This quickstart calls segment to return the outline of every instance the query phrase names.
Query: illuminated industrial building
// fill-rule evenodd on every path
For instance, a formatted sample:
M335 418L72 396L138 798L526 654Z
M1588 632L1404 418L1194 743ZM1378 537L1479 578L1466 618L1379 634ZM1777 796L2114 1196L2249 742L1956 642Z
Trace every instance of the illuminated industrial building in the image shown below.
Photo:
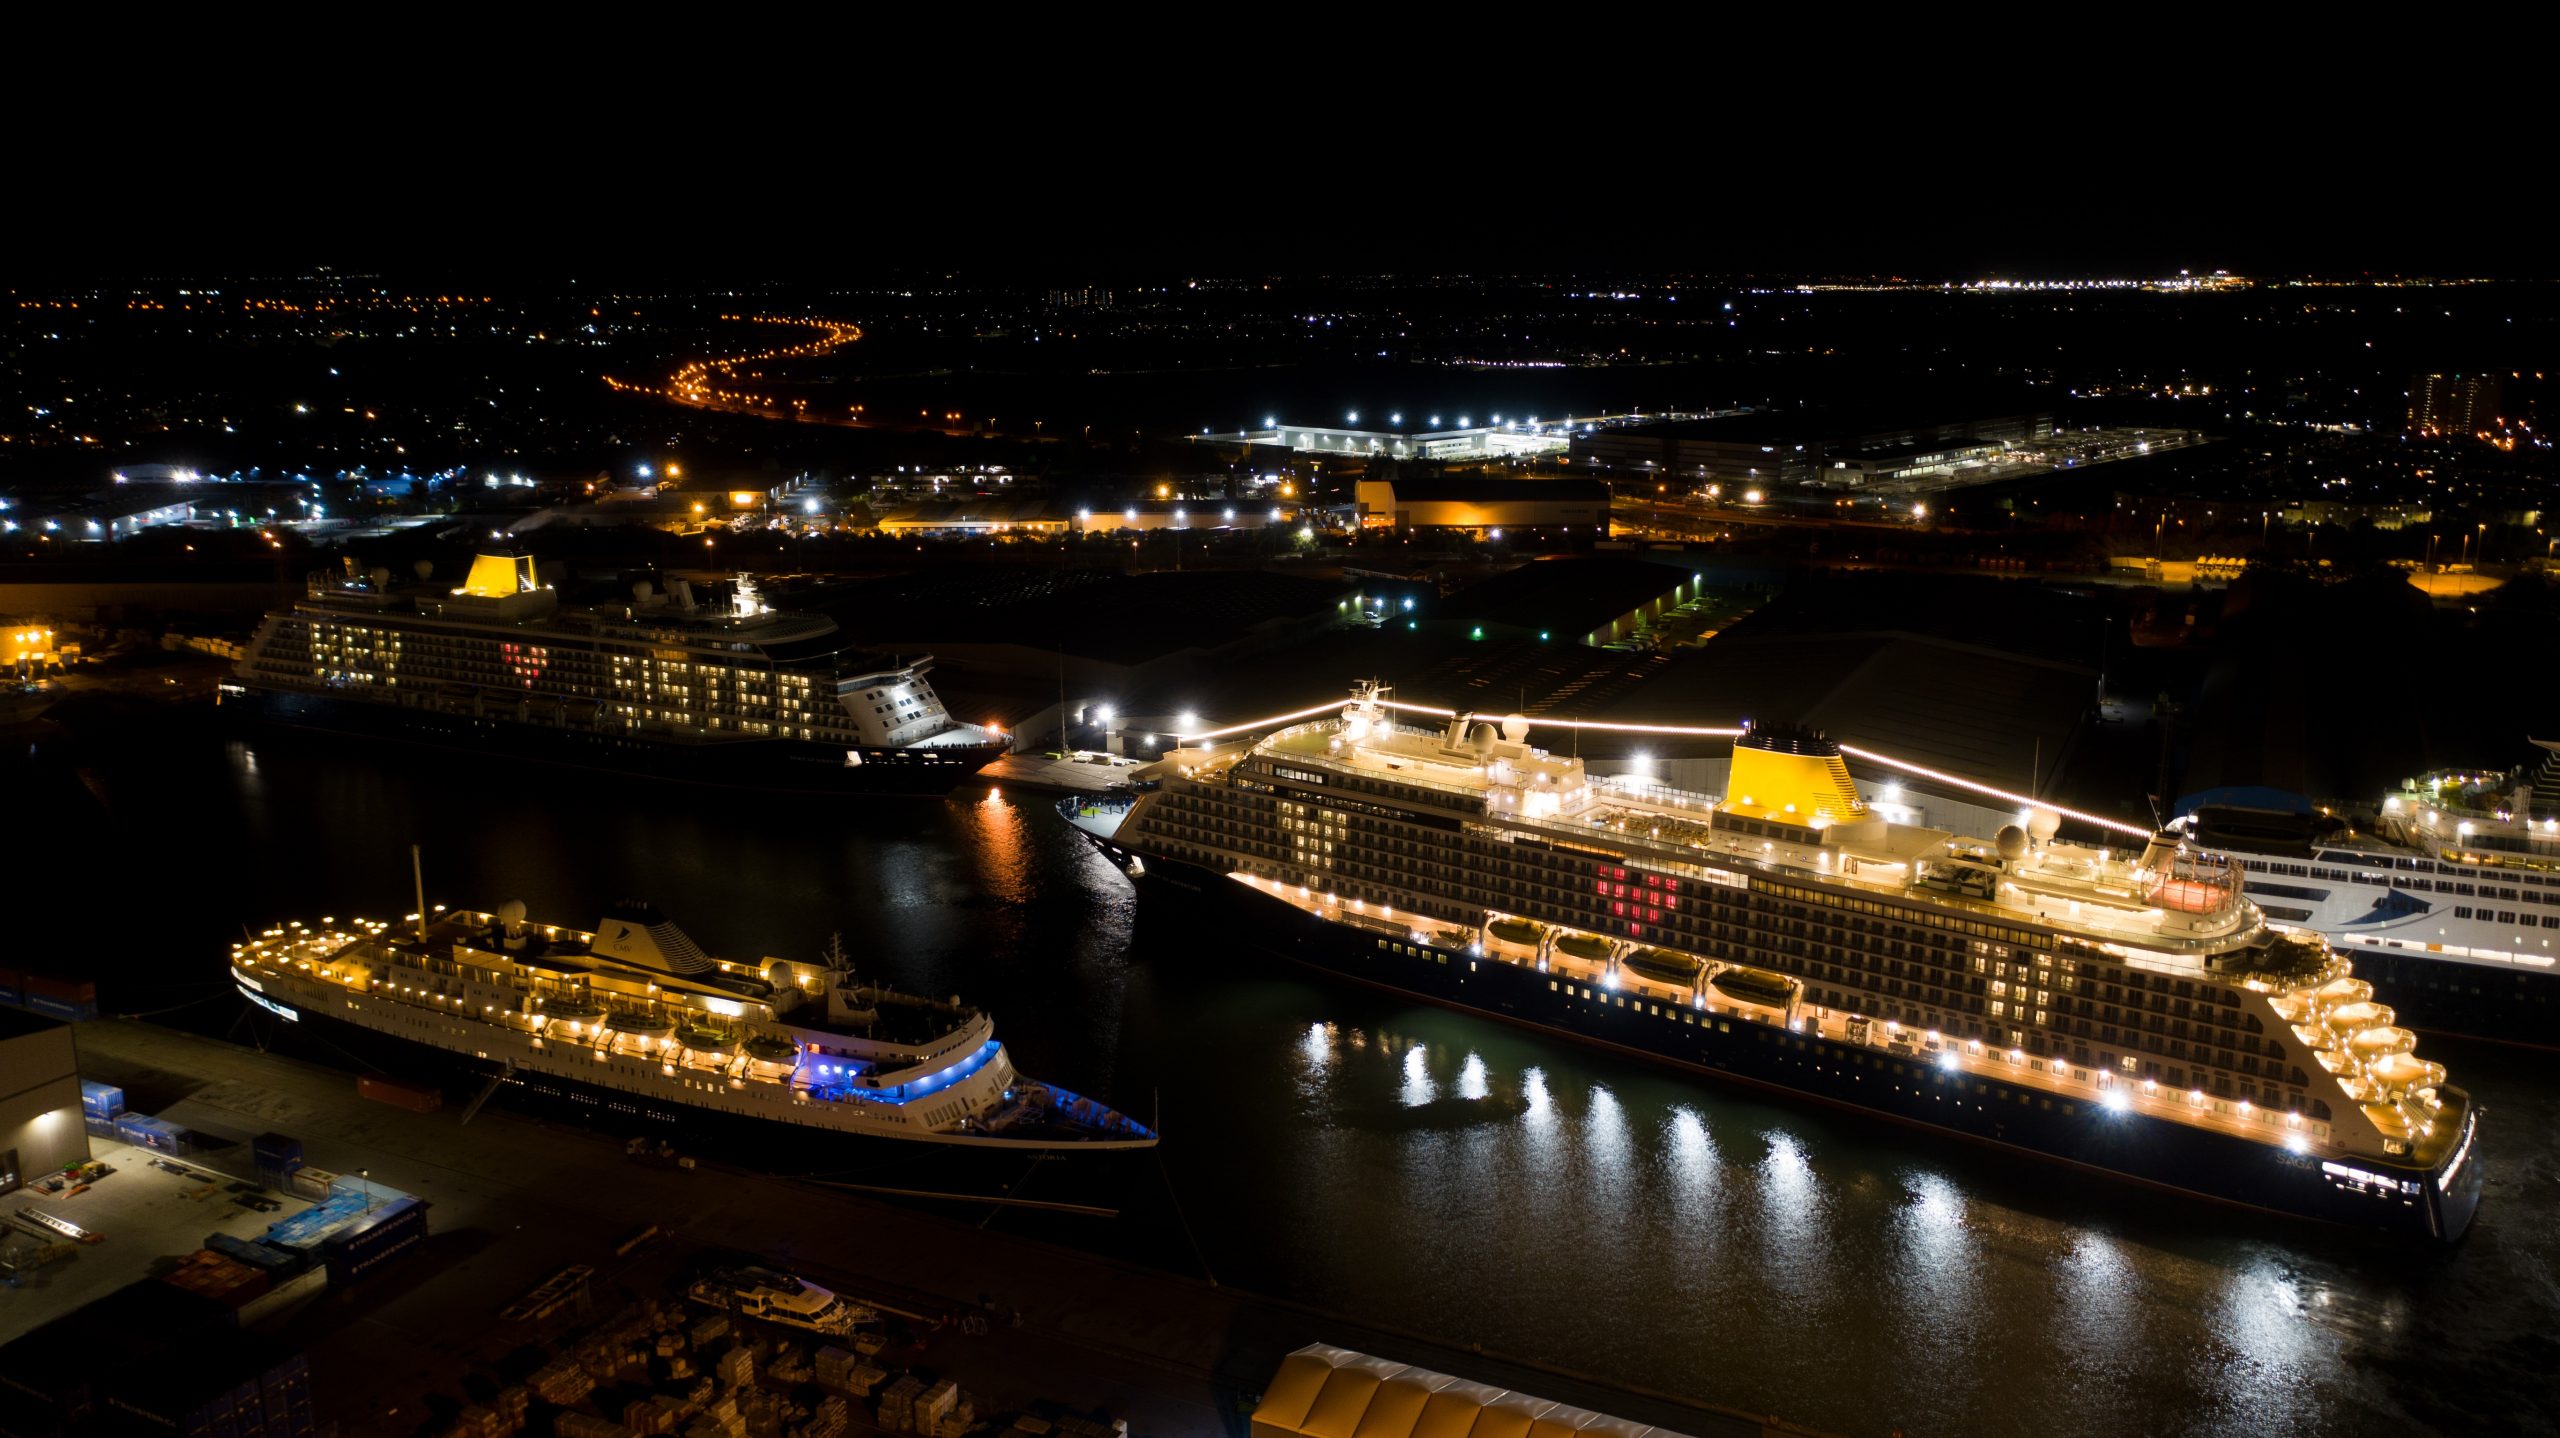
M0 1196L14 1192L31 1179L85 1162L91 1154L83 1119L73 1031L69 1025L0 1005Z
M1502 528L1594 530L1607 526L1609 495L1606 485L1589 481L1458 477L1430 478L1398 476L1358 481L1355 495L1362 526L1377 528L1466 530L1488 535Z

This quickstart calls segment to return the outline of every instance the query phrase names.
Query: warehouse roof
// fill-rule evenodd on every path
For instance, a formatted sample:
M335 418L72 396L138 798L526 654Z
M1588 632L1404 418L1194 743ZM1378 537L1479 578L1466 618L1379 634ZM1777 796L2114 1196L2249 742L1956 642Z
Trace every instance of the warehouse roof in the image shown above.
M1681 1438L1668 1430L1324 1344L1309 1344L1286 1357L1267 1385L1249 1424L1253 1438L1287 1438L1291 1435L1323 1435L1327 1438L1458 1438L1490 1432L1533 1438L1571 1438L1578 1434L1610 1435L1614 1438Z
M1440 616L1472 624L1495 624L1575 636L1664 595L1690 581L1690 570L1618 555L1594 555L1536 561L1463 590L1441 604Z

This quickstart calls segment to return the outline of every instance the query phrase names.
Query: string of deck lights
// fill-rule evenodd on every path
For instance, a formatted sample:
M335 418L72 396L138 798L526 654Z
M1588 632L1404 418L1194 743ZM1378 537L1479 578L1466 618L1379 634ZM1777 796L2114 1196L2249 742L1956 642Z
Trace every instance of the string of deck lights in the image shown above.
M2022 807L2042 807L2064 818L2126 836L2148 839L2151 830L2040 800L1863 748L1841 744L1843 755L1929 781L1944 784ZM1540 725L1578 730L1700 738L1737 738L1747 731L1731 727L1657 725L1561 719L1538 719ZM1340 709L1340 703L1327 703L1222 728L1174 735L1179 742L1211 741L1270 729ZM1392 699L1379 699L1383 707L1442 718L1455 717L1457 710Z

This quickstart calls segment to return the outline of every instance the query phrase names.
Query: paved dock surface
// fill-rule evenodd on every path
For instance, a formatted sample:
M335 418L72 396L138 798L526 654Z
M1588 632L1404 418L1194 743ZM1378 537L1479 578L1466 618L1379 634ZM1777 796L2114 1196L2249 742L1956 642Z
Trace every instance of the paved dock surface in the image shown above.
M1046 792L1067 793L1100 793L1113 783L1128 783L1135 768L1125 765L1048 759L1040 752L1006 754L979 771L976 782L992 785L1010 784Z
M430 1395L459 1396L463 1373L486 1369L539 1334L495 1315L566 1263L594 1265L600 1310L627 1294L664 1297L686 1262L704 1249L747 1250L805 1270L814 1278L979 1319L934 1333L916 1363L953 1378L999 1410L1046 1397L1128 1418L1134 1435L1244 1434L1250 1409L1282 1355L1310 1341L1327 1342L1699 1435L1805 1431L1656 1394L1631 1393L1519 1360L1497 1359L1203 1282L979 1228L983 1204L931 1214L802 1182L709 1165L688 1171L636 1163L615 1139L488 1106L465 1127L457 1107L423 1115L358 1098L351 1074L132 1021L104 1020L78 1028L83 1072L157 1100L161 1114L222 1144L190 1161L246 1173L249 1138L271 1130L302 1138L308 1163L415 1193L433 1205L427 1248L351 1291L326 1293L261 1321L311 1351L319 1399L351 1438L414 1434ZM140 1251L173 1240L157 1230L115 1234L71 1262L140 1277L156 1256ZM653 1223L672 1235L618 1259L614 1245ZM1672 1375L1663 1387L1706 1388L1710 1375Z

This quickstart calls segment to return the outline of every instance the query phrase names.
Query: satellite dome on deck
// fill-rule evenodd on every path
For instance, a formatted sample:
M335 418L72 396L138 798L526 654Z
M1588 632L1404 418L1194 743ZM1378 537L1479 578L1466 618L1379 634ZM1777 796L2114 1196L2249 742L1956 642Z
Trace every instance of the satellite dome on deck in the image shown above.
M1515 713L1502 720L1502 737L1507 741L1515 744L1525 741L1529 728L1529 722L1526 717Z
M520 900L508 900L498 905L494 916L499 924L512 928L519 927L524 923L528 907Z
M1495 728L1491 723L1481 723L1474 726L1471 735L1472 747L1479 756L1489 756L1497 740Z
M2039 845L2051 842L2058 832L2061 822L2060 814L2051 809L2039 807L2032 810L2027 817L2025 828L2030 838Z
M2016 825L2004 825L1995 833L1994 840L1999 856L2005 860L2015 861L2024 857L2029 849L2029 839L2026 831Z

